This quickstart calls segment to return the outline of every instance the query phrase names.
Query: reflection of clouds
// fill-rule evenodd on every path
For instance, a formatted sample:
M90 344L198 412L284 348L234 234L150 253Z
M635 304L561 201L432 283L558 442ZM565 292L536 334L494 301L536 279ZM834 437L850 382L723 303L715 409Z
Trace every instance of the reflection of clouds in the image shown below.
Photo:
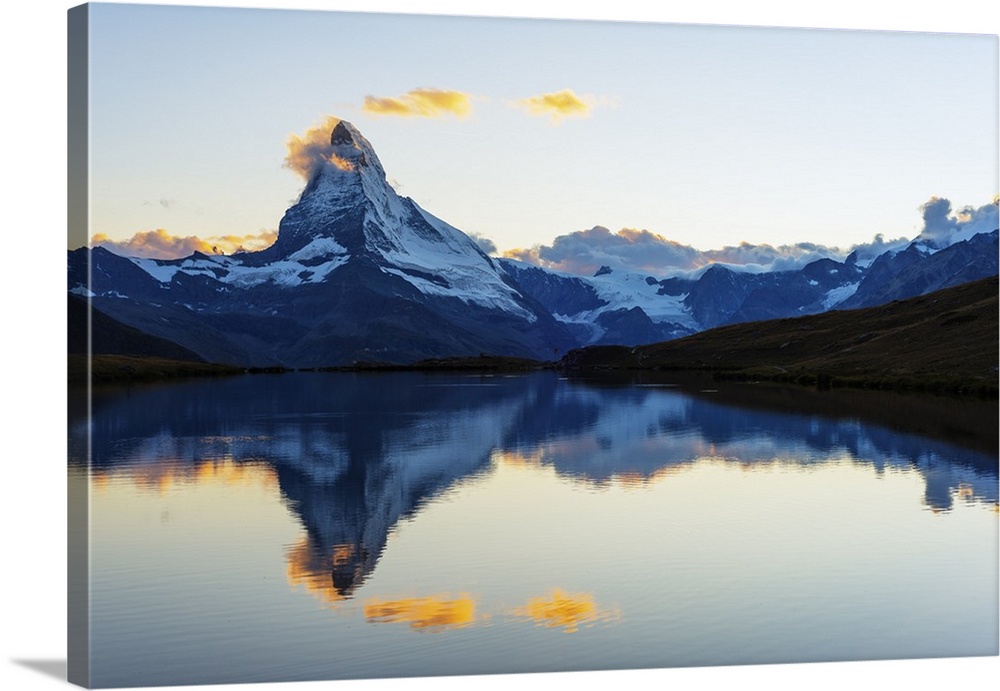
M577 632L581 626L588 626L620 619L620 613L616 610L598 607L591 593L569 593L556 587L545 596L531 598L524 606L512 610L512 616L532 619L536 625L551 628L562 628L567 633Z
M416 630L434 632L467 627L477 621L475 600L466 594L453 599L447 595L437 595L426 597L415 597L392 600L372 599L364 605L364 616L371 623L404 623Z
M92 487L97 490L105 490L115 483L129 482L141 490L155 492L162 495L174 489L193 486L255 486L265 488L276 488L278 484L275 469L269 465L260 463L240 463L231 458L190 462L171 457L152 463L123 467L94 468L91 472Z
M489 620L492 616L483 612L474 598L466 594L453 597L447 594L391 599L373 598L364 605L364 617L371 623L389 623L406 624L413 630L435 632L464 628ZM572 593L556 588L543 596L530 598L524 606L507 610L505 614L516 619L529 620L538 626L563 629L567 633L577 632L582 627L619 621L621 617L619 610L599 606L591 593Z

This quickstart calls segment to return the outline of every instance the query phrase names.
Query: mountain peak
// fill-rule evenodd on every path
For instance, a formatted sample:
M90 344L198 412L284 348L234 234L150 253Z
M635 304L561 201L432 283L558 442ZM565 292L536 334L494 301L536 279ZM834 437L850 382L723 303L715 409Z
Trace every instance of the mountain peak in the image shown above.
M332 132L331 137L331 145L334 146L346 144L354 147L355 143L353 135L357 130L352 124L345 120L340 120Z
M360 168L372 167L377 177L384 177L384 172L373 147L355 126L345 120L339 120L331 132L329 149L326 153L328 163L344 172L358 172Z

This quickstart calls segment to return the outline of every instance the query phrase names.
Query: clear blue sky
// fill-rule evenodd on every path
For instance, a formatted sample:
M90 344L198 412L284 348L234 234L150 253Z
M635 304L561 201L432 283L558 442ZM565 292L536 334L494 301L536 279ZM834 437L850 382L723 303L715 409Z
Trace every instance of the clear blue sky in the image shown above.
M599 225L645 229L704 250L747 241L776 244L806 241L845 247L875 235L915 235L920 226L919 205L932 196L948 197L957 206L986 204L997 192L997 45L996 36L739 28L629 23L569 22L112 5L94 5L92 19L92 231L118 239L158 228L180 236L244 235L275 228L303 182L283 165L286 139L332 114L352 121L371 140L397 189L454 226L492 239L501 250L550 243L555 236ZM397 97L419 87L456 91L470 96L471 113L464 117L398 117L362 111L365 96ZM555 122L514 105L518 100L566 89L593 104L588 114Z

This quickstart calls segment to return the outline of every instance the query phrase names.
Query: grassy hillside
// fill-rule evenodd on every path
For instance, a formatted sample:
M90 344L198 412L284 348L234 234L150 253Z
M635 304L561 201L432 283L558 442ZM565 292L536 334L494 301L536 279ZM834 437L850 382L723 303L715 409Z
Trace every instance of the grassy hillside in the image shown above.
M202 362L183 361L154 357L144 357L107 354L99 354L91 357L91 381L95 384L114 384L144 382L190 377L242 374L245 370L240 368ZM70 386L81 386L87 384L87 356L80 354L70 354L68 362L68 379Z
M913 298L867 309L829 312L806 317L739 324L706 331L683 339L637 347L590 347L569 352L561 363L565 368L582 370L623 369L704 370L725 378L789 381L811 384L955 392L997 396L999 339L998 334L998 278L993 277Z
M84 299L70 294L68 298L68 352L75 354L94 353L170 359L179 361L204 362L203 358L192 351L169 340L157 337L124 324L95 308L90 307ZM88 344L88 315L90 320L90 341Z

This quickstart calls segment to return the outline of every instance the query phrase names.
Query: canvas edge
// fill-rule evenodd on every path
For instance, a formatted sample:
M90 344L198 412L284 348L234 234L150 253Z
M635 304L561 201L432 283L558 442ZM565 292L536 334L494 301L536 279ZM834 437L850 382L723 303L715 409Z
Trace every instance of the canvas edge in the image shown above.
M70 8L67 12L67 237L70 247L81 247L87 244L89 220L89 6L85 4ZM87 688L90 684L90 603L89 554L90 550L88 473L71 467L67 460L67 681ZM89 371L90 315L90 302L88 298L87 303L86 335ZM87 465L90 457L90 441L88 433L86 452ZM89 422L90 393L88 384L86 401ZM74 337L70 324L68 336L71 342Z

